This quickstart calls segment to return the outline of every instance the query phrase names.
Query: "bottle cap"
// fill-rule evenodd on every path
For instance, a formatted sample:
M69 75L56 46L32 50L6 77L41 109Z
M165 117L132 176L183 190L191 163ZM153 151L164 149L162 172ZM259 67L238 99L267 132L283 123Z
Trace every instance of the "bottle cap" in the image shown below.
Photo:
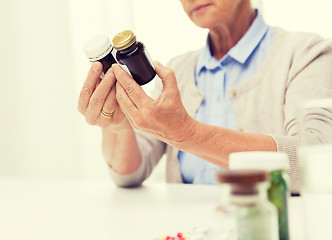
M114 37L112 41L115 49L118 50L122 50L129 47L130 46L136 41L136 35L130 30L126 30L119 33Z
M231 170L227 171L217 172L217 179L219 183L241 184L248 185L253 185L257 183L264 182L269 180L269 175L267 171L261 170Z
M246 152L241 152L231 153L229 156L229 170L242 169L259 169L268 171L281 170L287 170L290 168L289 164L289 160L287 154L280 152L258 151L250 151Z
M107 55L111 52L113 48L109 38L107 35L99 35L91 39L83 46L83 50L87 56L90 60L91 61L96 61L101 59Z
M268 172L263 170L230 170L228 171L217 172L217 179L218 183L222 184L230 184L231 195L256 195L258 192L258 184L265 184L266 189L269 185L269 180L270 180Z

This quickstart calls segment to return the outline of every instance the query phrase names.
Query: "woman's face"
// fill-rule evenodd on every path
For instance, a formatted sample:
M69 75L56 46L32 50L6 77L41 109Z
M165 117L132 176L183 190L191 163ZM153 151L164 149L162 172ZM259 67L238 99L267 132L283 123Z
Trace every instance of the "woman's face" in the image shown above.
M184 10L188 16L191 20L193 22L199 27L211 29L218 25L223 24L230 24L236 17L236 12L241 2L246 0L180 0L182 4Z

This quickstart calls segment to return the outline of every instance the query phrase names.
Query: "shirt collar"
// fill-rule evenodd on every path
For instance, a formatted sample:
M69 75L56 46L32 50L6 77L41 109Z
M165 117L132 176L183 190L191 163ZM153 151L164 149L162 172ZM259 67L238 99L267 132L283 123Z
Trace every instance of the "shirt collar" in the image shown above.
M228 60L230 57L242 64L244 64L249 57L259 44L264 37L268 29L263 17L257 9L257 15L247 32L245 34L235 46L231 49L229 51L220 61L216 60L211 54L208 40L209 36L207 38L207 43L200 53L197 60L196 74L199 74L203 68L210 69L214 69L224 62Z

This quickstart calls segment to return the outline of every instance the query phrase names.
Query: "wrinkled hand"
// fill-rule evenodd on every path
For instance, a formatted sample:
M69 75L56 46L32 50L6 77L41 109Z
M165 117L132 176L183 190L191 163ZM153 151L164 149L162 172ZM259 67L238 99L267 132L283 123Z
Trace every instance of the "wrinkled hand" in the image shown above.
M155 100L148 96L144 91L119 65L115 64L111 68L117 80L116 85L116 97L121 108L131 125L135 128L149 133L158 139L168 143L178 148L185 144L192 136L194 132L194 119L189 116L182 103L175 75L172 70L161 65L160 63L156 62L155 67L156 72L162 81L163 85L163 89L159 97Z
M92 64L82 88L79 99L78 104L78 110L85 118L88 124L100 126L101 128L108 129L113 129L121 125L126 122L128 123L116 100L116 89L115 84L116 80L113 71L109 70L104 76L102 80L100 77L102 70L102 65L99 61Z

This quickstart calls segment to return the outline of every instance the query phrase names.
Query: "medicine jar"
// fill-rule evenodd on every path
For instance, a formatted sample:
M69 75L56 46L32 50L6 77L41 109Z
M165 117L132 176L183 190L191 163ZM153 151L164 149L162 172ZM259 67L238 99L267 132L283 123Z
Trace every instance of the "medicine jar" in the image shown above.
M229 170L248 169L258 169L268 171L270 174L271 184L268 190L268 197L271 202L277 207L278 212L279 234L280 240L289 240L288 212L288 199L290 195L289 190L289 181L288 176L286 172L289 168L289 159L287 154L279 152L255 151L250 152L238 152L230 154L229 159Z
M117 63L113 55L112 50L113 52L113 47L109 38L107 35L99 35L91 39L83 46L83 50L91 62L93 62L98 61L102 63L103 67L103 73L105 74L112 64Z
M221 191L220 203L217 208L215 224L212 228L211 235L211 240L279 240L278 229L278 225L277 210L275 206L267 200L267 190L269 186L269 176L268 172L261 170L235 170L233 171L225 171L217 173L217 178Z
M112 40L114 48L117 50L116 57L117 61L121 64L126 65L133 78L139 85L143 85L151 81L155 77L156 73L153 67L153 64L145 47L143 43L136 40L136 35L130 30L126 30L117 34Z

